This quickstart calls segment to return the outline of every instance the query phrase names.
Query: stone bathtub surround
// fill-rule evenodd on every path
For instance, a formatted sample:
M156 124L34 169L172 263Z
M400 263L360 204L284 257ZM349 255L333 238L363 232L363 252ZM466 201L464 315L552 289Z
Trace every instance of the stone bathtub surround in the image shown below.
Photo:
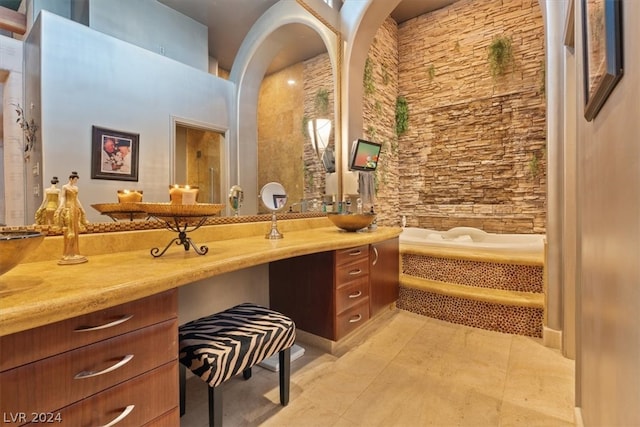
M453 248L438 249L401 244L400 251L402 260L398 308L441 320L494 331L542 338L544 315L544 253L523 253L495 254L479 251L471 253Z
M286 258L313 253L347 248L386 240L399 236L401 229L397 227L380 227L374 232L347 233L338 229L325 217L278 221L285 239L273 241L263 238L270 227L270 222L247 223L205 226L190 235L197 244L208 246L209 250L205 256L198 255L192 250L186 251L180 246L171 247L161 258L153 258L150 254L151 248L165 245L176 234L165 229L81 235L80 245L90 262L72 266L60 266L56 264L62 242L62 236L47 236L41 246L22 263L9 272L0 277L0 336L6 335L85 314L139 299L216 275Z
M452 259L412 254L402 254L403 273L428 279L477 287L539 293L543 293L543 267L539 265L527 265L507 264L492 262L485 262L457 259Z

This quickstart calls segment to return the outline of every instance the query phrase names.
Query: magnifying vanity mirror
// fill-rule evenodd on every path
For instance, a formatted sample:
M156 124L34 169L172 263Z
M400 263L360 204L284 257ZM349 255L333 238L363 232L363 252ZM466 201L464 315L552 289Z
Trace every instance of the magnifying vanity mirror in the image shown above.
M277 228L276 213L284 208L287 202L287 197L285 189L282 184L275 182L269 182L263 186L260 193L260 197L263 204L268 210L272 212L271 230L265 237L268 239L279 239L284 237Z
M244 196L244 193L241 187L237 185L233 185L230 189L228 197L230 207L234 212L234 216L237 217L239 216L239 210L242 205L243 200Z

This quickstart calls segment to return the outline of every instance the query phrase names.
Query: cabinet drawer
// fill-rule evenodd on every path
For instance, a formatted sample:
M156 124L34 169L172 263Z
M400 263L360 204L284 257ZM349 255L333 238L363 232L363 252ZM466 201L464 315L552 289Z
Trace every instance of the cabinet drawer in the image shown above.
M93 344L0 373L0 381L3 387L0 391L0 413L17 412L31 413L50 412L85 398L145 372L153 368L177 359L177 320L173 319L168 321Z
M336 314L339 315L346 310L368 299L369 295L369 284L367 278L363 278L351 282L347 285L342 287L336 291Z
M354 261L347 264L344 264L336 268L336 278L335 285L337 289L354 280L360 280L363 278L368 278L369 270L369 264L368 257Z
M0 371L4 371L15 367L64 352L69 350L151 325L172 318L177 318L177 290L171 290L166 292L128 303L26 331L0 337Z
M180 425L180 418L179 407L176 408L164 414L148 423L143 426L145 427L175 427Z
M367 297L362 303L352 307L336 317L336 341L342 338L352 331L366 322L369 318L369 300Z
M117 426L138 426L151 422L172 409L176 410L178 399L178 361L173 361L124 383L115 386L87 399L67 407L57 412L62 425L82 427L92 427L106 425L121 415L122 419ZM179 414L177 412L172 424L164 424L174 426L179 425ZM33 423L28 426L42 425Z
M336 250L336 266L352 262L357 260L368 259L368 251L369 253L368 245L364 245L362 246L340 250Z

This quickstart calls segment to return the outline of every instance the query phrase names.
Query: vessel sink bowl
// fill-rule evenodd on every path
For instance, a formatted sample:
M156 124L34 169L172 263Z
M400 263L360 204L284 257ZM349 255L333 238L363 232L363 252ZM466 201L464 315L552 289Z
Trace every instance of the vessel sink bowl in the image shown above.
M377 215L370 213L364 213L360 214L348 213L343 214L337 213L328 213L327 216L338 228L350 232L354 232L369 226L373 221Z
M0 231L0 276L13 268L22 261L25 257L36 249L42 242L45 236L39 232L33 231Z

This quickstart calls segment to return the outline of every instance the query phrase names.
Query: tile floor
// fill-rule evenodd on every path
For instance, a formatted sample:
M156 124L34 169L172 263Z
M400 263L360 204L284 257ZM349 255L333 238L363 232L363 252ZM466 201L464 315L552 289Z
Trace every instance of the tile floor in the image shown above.
M292 363L290 402L286 408L279 405L278 374L259 367L254 368L253 377L245 382L240 375L223 384L224 425L228 427L243 426L326 426L341 427L364 426L528 426L574 426L574 362L563 357L558 351L544 347L537 339L482 330L435 320L397 309L377 319L346 346L333 355L301 342L306 351L304 356ZM181 419L181 427L203 427L207 425L207 392L205 383L194 376L187 381L187 413Z

